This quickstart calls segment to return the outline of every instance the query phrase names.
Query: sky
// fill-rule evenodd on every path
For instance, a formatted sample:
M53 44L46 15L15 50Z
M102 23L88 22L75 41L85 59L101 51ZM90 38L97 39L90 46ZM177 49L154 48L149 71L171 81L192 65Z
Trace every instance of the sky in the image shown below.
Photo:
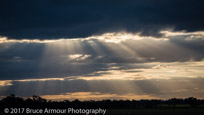
M29 97L33 95L38 95L49 100L72 100L76 99L83 100L124 99L122 100L157 99L182 98L190 97L204 99L204 14L204 0L198 0L123 0L62 0L58 1L52 0L21 0L17 1L9 0L0 0L0 98L13 94L23 97Z

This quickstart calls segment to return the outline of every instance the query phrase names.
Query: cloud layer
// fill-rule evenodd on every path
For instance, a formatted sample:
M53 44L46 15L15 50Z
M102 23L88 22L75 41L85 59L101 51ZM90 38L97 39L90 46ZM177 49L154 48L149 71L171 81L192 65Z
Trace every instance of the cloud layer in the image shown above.
M72 1L62 0L56 2L55 0L23 0L19 1L5 0L1 0L0 3L0 36L3 36L14 39L47 39L70 38L77 38L86 37L94 35L99 34L110 32L116 32L125 31L135 33L141 33L142 35L161 36L160 30L171 29L175 31L183 30L190 31L199 31L204 30L204 18L203 14L204 8L203 6L204 2L201 0L144 0L134 1L136 0L96 0L76 0Z
M75 76L99 76L103 74L110 74L111 70L122 70L135 69L129 71L140 72L142 71L139 69L148 69L153 67L162 63L182 62L186 62L195 63L192 61L198 61L202 62L204 55L204 45L203 34L193 33L172 33L170 32L165 34L166 38L162 39L158 39L146 37L137 36L137 35L130 37L125 38L125 35L121 35L117 37L110 35L112 36L96 36L92 38L72 40L61 40L52 42L48 42L43 43L39 42L21 42L17 41L5 42L0 44L0 72L1 74L0 79L3 80L29 79L46 78L61 78ZM176 65L180 66L179 63ZM155 64L148 64L153 63Z

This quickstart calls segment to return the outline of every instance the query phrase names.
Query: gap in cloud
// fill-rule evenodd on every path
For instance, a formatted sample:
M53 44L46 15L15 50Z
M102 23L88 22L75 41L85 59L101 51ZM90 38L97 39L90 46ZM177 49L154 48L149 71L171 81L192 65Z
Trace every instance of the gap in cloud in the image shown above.
M96 92L75 92L73 93L68 93L57 95L42 95L41 97L46 99L49 100L54 100L59 101L68 100L72 101L76 99L83 101L94 100L104 100L108 99L115 100L132 100L149 99L159 99L159 97L157 97L150 95L142 95L126 94L119 95L117 94L113 94Z

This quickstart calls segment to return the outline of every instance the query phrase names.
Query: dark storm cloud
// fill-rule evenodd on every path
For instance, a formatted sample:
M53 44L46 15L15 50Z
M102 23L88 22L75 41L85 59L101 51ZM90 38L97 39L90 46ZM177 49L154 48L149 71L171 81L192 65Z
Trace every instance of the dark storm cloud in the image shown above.
M18 39L24 39L22 38L33 39L35 38L40 39L52 39L63 38L86 37L95 34L99 34L107 32L115 32L124 30L128 32L142 32L142 35L152 35L157 36L161 35L158 32L163 29L175 27L174 28L175 31L182 30L191 31L195 31L204 30L204 18L203 14L204 8L203 6L204 2L203 0L138 0L96 0L62 0L58 1L52 0L20 0L16 1L12 0L0 0L0 36L5 36L9 38Z

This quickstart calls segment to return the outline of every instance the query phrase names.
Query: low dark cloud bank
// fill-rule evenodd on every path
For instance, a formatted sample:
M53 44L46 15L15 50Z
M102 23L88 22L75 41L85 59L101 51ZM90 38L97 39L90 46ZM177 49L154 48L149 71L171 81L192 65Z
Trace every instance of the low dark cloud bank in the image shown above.
M5 36L9 38L16 39L24 39L22 38L31 39L47 39L68 38L85 37L90 36L96 34L101 34L107 32L115 32L124 30L128 32L141 32L142 35L161 36L158 31L169 28L174 28L174 31L184 30L189 31L199 31L204 30L204 14L203 16L204 8L203 6L204 2L203 0L136 0L93 0L62 0L58 1L52 0L22 0L18 1L10 0L0 0L0 36Z
M164 79L158 80L153 79L147 80L93 80L89 81L83 80L62 80L64 81L58 80L36 81L23 81L25 82L17 81L13 81L11 86L4 86L0 87L0 95L1 95L5 96L13 93L19 96L23 96L28 97L34 95L56 95L69 93L80 92L99 92L103 94L117 94L115 95L130 94L141 95L143 94L152 95L165 98L172 97L183 97L194 96L199 98L204 96L203 91L204 86L203 84L204 78L171 78L173 79L165 80Z

